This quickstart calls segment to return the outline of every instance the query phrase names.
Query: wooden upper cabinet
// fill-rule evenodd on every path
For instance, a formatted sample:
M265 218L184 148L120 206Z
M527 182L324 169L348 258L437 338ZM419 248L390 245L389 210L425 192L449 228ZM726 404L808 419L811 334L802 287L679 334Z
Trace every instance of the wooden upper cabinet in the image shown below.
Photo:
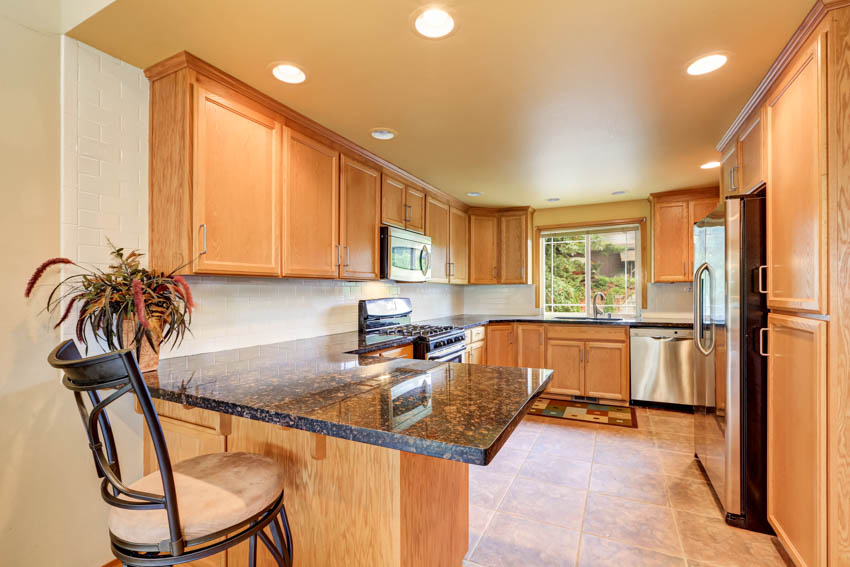
M527 368L545 368L544 324L516 324L517 350L517 366Z
M739 193L740 187L739 182L738 145L733 143L727 150L721 159L720 174L720 181L721 195L726 196L733 195Z
M619 400L629 400L629 359L627 343L604 342L586 342L585 347L585 396Z
M287 164L287 177L284 193L284 227L283 232L284 276L334 278L338 277L339 215L339 154L334 150L303 134L287 129L286 144Z
M425 231L426 205L425 193L421 190L407 185L405 190L406 198L406 206L407 214L405 228L409 230L422 233Z
M383 174L382 177L382 188L381 223L394 226L401 228L405 228L406 211L405 202L406 190L403 182L393 177Z
M486 359L488 365L499 366L516 366L517 356L514 324L491 324L487 327L486 350Z
M469 215L470 237L469 280L470 284L494 284L499 282L498 265L498 217L494 215L484 215L473 214Z
M567 395L584 395L585 372L584 363L584 343L580 341L556 339L547 339L545 350L545 367L553 370L552 380L547 388L548 392Z
M705 188L656 193L652 194L653 226L653 276L652 281L657 283L684 282L692 282L693 266L693 224L701 220L719 205L718 188Z
M450 206L449 216L450 236L449 243L450 241L448 260L450 265L449 282L453 284L465 284L469 283L469 216L462 210Z
M815 37L798 55L768 99L767 110L768 153L767 218L768 307L776 309L822 313L827 313L827 260L826 77L826 33Z
M674 201L663 203L657 203L654 207L653 231L654 237L654 243L653 282L683 282L691 279L688 269L688 263L691 255L689 251L692 246L690 242L691 227L689 223L690 214L688 201Z
M379 265L380 254L379 230L381 211L381 173L374 168L343 155L341 159L340 206L340 234L341 256L340 277L356 279L376 279L380 278Z
M767 459L767 519L797 566L827 566L827 417L826 400L827 322L807 318L770 314L768 318Z
M426 206L427 212L426 216L427 222L425 234L430 237L432 242L431 259L431 282L440 283L449 283L450 268L449 264L450 232L450 209L449 205L428 196Z
M505 284L522 284L528 282L529 234L528 217L525 212L500 214L499 239L500 262L499 282Z
M196 84L195 89L193 183L192 198L194 269L195 273L262 275L280 275L280 241L282 134L283 127L280 118L260 105L222 88L213 92Z
M750 193L766 181L765 145L766 139L764 132L763 108L758 110L756 114L742 131L737 140L739 168L737 181L740 185L740 193Z
M415 187L406 184L400 180L385 173L382 175L381 196L381 223L421 233L425 231L426 205L425 192Z

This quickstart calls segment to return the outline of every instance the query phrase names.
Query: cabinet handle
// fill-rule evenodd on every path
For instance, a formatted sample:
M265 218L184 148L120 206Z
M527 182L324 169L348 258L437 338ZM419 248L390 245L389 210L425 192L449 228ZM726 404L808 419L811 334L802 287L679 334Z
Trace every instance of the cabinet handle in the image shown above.
M405 222L410 222L412 219L412 206L408 205L405 205Z
M492 269L493 277L494 279L497 278L497 268L494 266Z
M347 267L348 266L350 266L350 247L346 245L345 247L346 255L346 260L344 265Z
M336 246L337 257L336 262L336 266L340 266L341 262L341 247L338 243Z
M199 228L203 229L202 246L202 251L198 254L201 255L205 255L207 252L207 225L205 224L201 224Z
M580 356L579 360L581 364L583 361L583 349L584 348L580 349Z
M512 337L512 332L509 332L509 344L513 344Z
M585 362L588 363L590 362L590 352L588 348L587 355L585 357Z
M758 267L758 289L759 293L765 294L769 293L765 286L766 284L764 275L765 275L768 267L767 265L763 265Z
M540 333L539 338L539 344L542 346L544 343L543 337L543 333Z
M521 279L525 280L525 267L524 264L521 268Z
M735 165L730 169L729 174L729 188L730 192L736 192L739 188L736 182L736 174L739 166Z
M761 356L768 357L770 353L766 351L765 346L766 344L765 337L768 331L768 328L759 328L759 353Z

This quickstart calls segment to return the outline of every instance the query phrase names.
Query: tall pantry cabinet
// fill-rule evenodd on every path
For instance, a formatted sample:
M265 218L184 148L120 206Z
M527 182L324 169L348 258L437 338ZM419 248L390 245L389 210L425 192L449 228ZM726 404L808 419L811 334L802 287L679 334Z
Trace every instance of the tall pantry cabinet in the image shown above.
M748 193L765 180L767 215L767 263L764 275L769 312L767 328L761 334L761 349L768 355L767 430L767 518L792 560L801 567L850 565L850 426L850 268L850 120L850 5L828 0L816 5L752 100L725 137L721 153L741 161L720 182Z

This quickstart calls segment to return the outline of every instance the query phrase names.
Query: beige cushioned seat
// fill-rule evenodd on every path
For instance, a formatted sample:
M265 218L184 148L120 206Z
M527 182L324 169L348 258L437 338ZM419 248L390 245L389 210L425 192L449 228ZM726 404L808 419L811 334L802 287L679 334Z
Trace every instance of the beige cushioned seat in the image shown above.
M189 540L210 534L240 523L270 506L283 490L283 473L279 464L267 457L248 453L219 453L198 456L173 465L179 515L185 539ZM111 533L127 542L142 544L157 544L164 540L170 540L166 510L128 510L112 507L108 521ZM131 489L163 495L161 477L158 470L129 485Z

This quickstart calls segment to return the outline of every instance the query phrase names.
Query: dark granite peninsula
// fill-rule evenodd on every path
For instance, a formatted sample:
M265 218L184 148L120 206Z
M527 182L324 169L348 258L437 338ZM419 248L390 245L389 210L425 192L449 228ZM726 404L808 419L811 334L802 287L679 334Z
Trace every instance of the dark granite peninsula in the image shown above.
M551 370L496 367L417 360L380 358L346 353L354 350L375 348L355 332L338 335L162 360L157 371L144 375L161 417L173 461L205 452L259 452L276 458L286 467L285 496L296 544L296 566L340 565L397 566L420 565L460 565L468 545L468 466L488 464L551 378ZM228 565L242 565L247 553L237 547L228 554ZM392 336L376 348L405 344L411 340ZM145 437L145 473L151 472L150 441ZM273 565L270 557L262 550L259 565Z

